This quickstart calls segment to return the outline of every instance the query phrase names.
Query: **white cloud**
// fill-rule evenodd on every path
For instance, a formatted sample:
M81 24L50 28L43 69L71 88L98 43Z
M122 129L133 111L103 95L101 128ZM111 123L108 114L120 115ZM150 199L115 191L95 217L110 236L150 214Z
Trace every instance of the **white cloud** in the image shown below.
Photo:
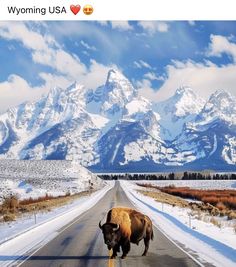
M191 21L193 20L189 21L188 22L190 26L195 26L196 25L195 21Z
M236 95L235 85L236 83L236 65L231 64L222 66L218 66L208 61L205 63L197 63L189 60L185 62L177 61L173 61L173 65L168 65L166 69L166 79L161 88L157 91L152 90L151 86L147 87L147 83L143 85L147 88L147 92L143 89L141 90L141 94L146 97L155 101L160 101L164 100L168 98L174 94L177 88L185 85L190 87L198 94L202 97L207 98L214 92L219 89L223 89L229 92L234 95Z
M142 60L138 60L140 61L134 61L134 65L135 67L140 69L145 68L152 69L152 67L146 62Z
M153 34L157 32L168 32L169 26L166 22L156 21L142 21L138 22L139 23L137 24L150 34Z
M113 29L117 29L121 31L133 30L132 24L131 26L129 23L129 21L119 21L116 20L112 21L97 21L97 23L103 26L109 26L109 24L112 28Z
M139 95L142 96L143 96L148 99L152 101L155 100L156 100L156 93L152 87L152 85L150 81L151 80L145 79L140 80L142 81L137 81L135 85L138 90Z
M208 56L215 56L220 57L224 53L232 57L235 63L236 61L236 43L230 42L231 37L226 37L219 35L213 35L213 33L210 37L211 42L210 42L207 53Z
M48 44L52 44L53 43L53 39L46 36L47 35L43 36L38 33L34 31L29 30L23 22L5 22L1 21L0 24L0 36L6 39L12 40L10 39L12 39L20 41L25 47L29 49L38 50L42 51L47 49L48 48Z
M144 78L151 80L154 80L152 81L156 80L163 81L164 79L164 77L162 76L158 76L153 72L149 72L144 74Z
M117 29L126 31L127 30L132 30L133 28L129 23L128 21L111 21L111 25L113 29Z
M68 77L60 75L56 75L49 73L39 73L40 78L44 81L44 86L43 84L44 90L45 94L46 93L50 91L50 89L57 87L64 88L66 88L74 82L74 79L68 79Z
M34 31L21 22L17 22L4 23L0 22L0 36L8 40L16 40L22 43L24 47L30 50L31 55L34 62L42 65L51 67L55 74L45 73L39 73L39 77L44 81L43 85L39 87L33 87L25 80L23 78L16 75L11 75L8 80L0 84L0 90L1 96L0 103L1 111L6 110L7 107L11 107L27 100L34 100L40 97L43 93L47 93L50 89L56 86L66 87L74 81L76 81L81 84L85 85L85 87L93 89L102 84L103 84L109 69L117 66L107 66L100 64L94 60L91 60L89 66L87 66L80 61L79 57L66 51L56 42L52 36L40 34L39 32ZM91 46L89 46L91 51L95 49ZM83 41L84 46L89 45L84 42Z
M80 42L82 46L89 50L93 51L97 51L96 47L94 46L89 45L89 44L82 40Z
M96 21L97 23L103 26L108 26L109 25L109 21Z
M91 88L94 89L101 85L105 83L107 76L108 71L113 68L115 69L119 69L118 68L116 65L112 65L106 66L97 62L94 59L90 61L90 66L85 75L81 76L81 78L78 82L84 85L86 85L87 88Z
M0 22L0 36L6 39L12 40L16 40L20 42L27 48L31 50L33 62L48 66L53 68L64 75L68 75L75 78L82 74L86 73L86 66L80 62L80 61L76 56L72 55L61 49L59 45L52 36L47 34L43 35L29 28L22 22Z
M85 50L83 50L82 53L87 56L89 57L91 55Z
M0 113L6 111L9 107L13 107L20 104L21 103L26 101L30 101L38 99L41 95L47 91L46 88L36 87L33 88L21 77L13 74L9 76L7 81L0 83L0 92L1 96L0 101Z

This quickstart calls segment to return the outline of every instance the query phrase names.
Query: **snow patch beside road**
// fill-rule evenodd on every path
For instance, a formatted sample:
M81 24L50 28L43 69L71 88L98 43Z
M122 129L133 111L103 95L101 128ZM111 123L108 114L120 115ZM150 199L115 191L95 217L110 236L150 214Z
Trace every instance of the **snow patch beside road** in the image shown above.
M0 245L0 267L13 266L13 262L20 260L26 260L28 256L24 256L25 254L29 255L47 243L59 234L61 228L68 224L74 220L83 213L89 209L97 203L114 185L113 183L109 183L107 186L91 195L92 196L82 198L77 204L76 207L73 203L71 207L67 207L67 211L65 211L55 217L55 213L48 213L48 218L43 222L41 224L29 229L20 229L23 233L8 241Z
M219 267L225 266L230 267L234 267L236 264L236 241L235 234L227 235L228 242L226 242L223 231L222 231L212 224L207 224L207 222L203 228L202 222L198 220L197 229L192 229L181 220L180 214L176 213L176 210L172 209L171 212L166 211L162 211L161 205L152 198L143 195L134 190L135 189L135 185L127 181L120 181L121 185L128 197L136 207L151 218L155 226L159 229L171 240L182 246L187 253L194 256L194 258L201 262L203 265L207 262ZM182 216L186 215L182 209ZM189 217L185 217L185 219Z

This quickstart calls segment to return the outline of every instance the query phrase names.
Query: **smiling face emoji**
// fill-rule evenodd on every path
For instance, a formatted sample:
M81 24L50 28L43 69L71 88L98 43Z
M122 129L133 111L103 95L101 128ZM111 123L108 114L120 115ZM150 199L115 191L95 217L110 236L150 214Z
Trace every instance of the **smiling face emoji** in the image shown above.
M90 5L86 5L83 7L83 11L85 15L91 15L93 12L93 7Z

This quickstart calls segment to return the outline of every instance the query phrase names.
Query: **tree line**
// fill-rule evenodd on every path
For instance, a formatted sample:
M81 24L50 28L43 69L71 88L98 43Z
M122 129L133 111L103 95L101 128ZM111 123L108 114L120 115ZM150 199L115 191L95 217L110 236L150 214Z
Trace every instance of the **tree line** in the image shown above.
M103 179L106 180L116 180L120 179L129 180L236 180L236 174L229 173L229 174L223 173L225 174L220 174L216 173L212 174L208 173L185 172L181 174L179 173L177 174L173 172L166 174L128 174L130 173L122 174L99 174L98 176Z

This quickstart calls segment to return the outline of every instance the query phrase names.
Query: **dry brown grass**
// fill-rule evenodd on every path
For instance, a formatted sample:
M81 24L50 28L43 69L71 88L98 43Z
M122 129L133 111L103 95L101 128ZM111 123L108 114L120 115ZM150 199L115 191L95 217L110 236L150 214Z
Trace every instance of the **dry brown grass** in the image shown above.
M185 202L185 204L181 205L178 204L180 200L176 202L178 206L184 207L185 205L189 206L192 210L207 213L212 216L227 216L229 220L236 219L236 190L205 190L193 189L186 187L177 187L173 186L163 187L159 187L148 184L142 184L138 183L138 185L143 187L147 190L151 190L155 196L154 198L158 199L157 201L161 202L162 197L159 193L166 194L165 198L169 200L165 202L171 205L170 197L166 197L169 196L176 197L183 200L185 198L202 201L201 203L191 202ZM148 194L150 197L151 195L149 192ZM158 193L159 197L155 195Z
M212 217L210 220L211 223L220 228L221 228L221 224L216 218Z
M151 191L137 190L144 195L154 198L157 202L159 202L167 204L174 206L184 207L188 207L188 202L185 200L178 197L173 196L162 192L161 191L155 192L157 191Z
M89 193L88 191L84 191L73 195L57 196L58 197L49 196L41 197L33 200L30 198L23 201L20 201L19 210L20 211L24 213L27 212L37 211L42 210L49 211L56 207L65 205L80 197L88 195Z
M19 202L19 206L18 204L17 209L11 209L10 204L9 206L9 201L4 202L0 207L0 215L2 215L2 220L5 221L11 221L16 219L20 214L25 213L30 213L40 211L45 211L47 212L52 210L53 208L65 205L70 203L76 199L89 194L93 192L92 191L88 192L89 191L85 191L73 195L67 194L64 196L52 197L54 196L45 195L44 197L40 197L36 199L31 198L20 201Z
M16 215L13 213L6 213L8 214L4 214L3 217L3 221L6 222L10 222L16 220Z
M148 187L155 188L163 192L176 196L183 198L187 198L189 199L202 201L204 203L208 203L212 205L216 206L218 205L223 211L223 209L227 209L236 210L236 190L208 190L192 189L188 187L178 187L172 186L162 187L154 186L147 184L137 184L144 187Z

